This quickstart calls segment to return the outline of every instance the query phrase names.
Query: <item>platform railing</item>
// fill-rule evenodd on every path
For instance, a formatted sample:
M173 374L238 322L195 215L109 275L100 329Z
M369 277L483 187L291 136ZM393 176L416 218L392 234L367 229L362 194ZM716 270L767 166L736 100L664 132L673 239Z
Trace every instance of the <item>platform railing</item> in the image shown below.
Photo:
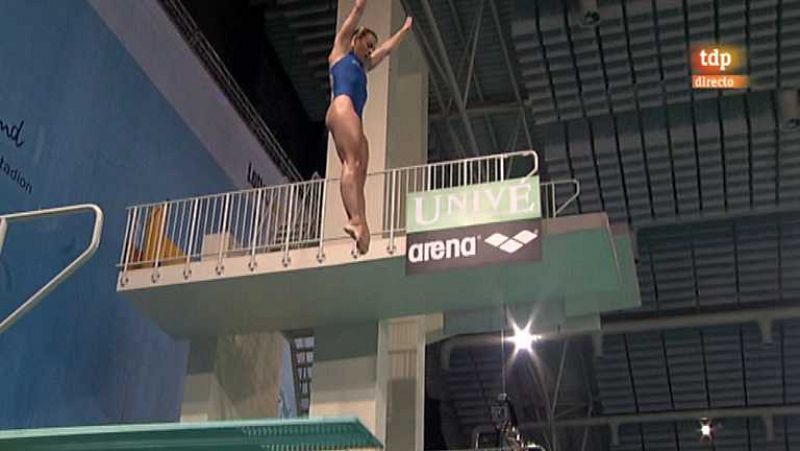
M160 277L159 268L168 265L182 265L185 279L190 277L192 263L201 260L215 260L218 274L224 272L224 258L234 256L250 256L250 270L257 266L256 255L281 251L283 266L291 265L291 251L301 248L317 247L318 262L325 261L325 243L346 238L343 232L331 230L326 213L326 208L343 208L338 202L339 178L335 177L135 206L128 208L124 243L119 265L123 275L121 283L126 284L128 270L152 268L154 283ZM532 150L385 170L368 174L366 188L368 196L382 196L382 224L370 224L372 236L388 238L388 247L371 251L394 254L396 238L405 234L405 202L407 194L434 190L531 177L537 174L539 167L537 154ZM555 217L562 213L580 194L580 186L577 180L541 182L543 217ZM335 206L330 198L335 189L337 193Z

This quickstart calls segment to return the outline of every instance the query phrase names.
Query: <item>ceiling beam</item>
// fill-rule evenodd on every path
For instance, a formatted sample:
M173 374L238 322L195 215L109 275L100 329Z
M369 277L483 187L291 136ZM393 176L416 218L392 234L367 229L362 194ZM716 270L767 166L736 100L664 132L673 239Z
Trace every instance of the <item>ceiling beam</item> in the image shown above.
M500 43L503 56L510 79L517 103L518 108L521 114L526 138L529 149L533 150L533 142L530 133L530 127L527 118L526 108L521 95L520 90L513 67L505 36L503 33L499 16L495 0L489 0L489 4L493 19Z
M603 335L625 334L654 331L672 330L693 327L702 327L754 323L758 325L762 334L762 339L765 343L771 340L771 326L773 322L782 320L800 318L800 306L791 305L783 307L754 308L663 316L651 316L643 318L614 320L603 320L601 329L597 331L544 331L537 334L541 341L554 341L576 336L589 335L595 338L595 352L602 352L602 339ZM497 346L501 341L501 335L499 331L451 337L443 341L440 350L440 367L444 370L450 370L451 355L456 348L483 346Z
M446 76L446 81L456 104L467 135L468 140L473 156L480 156L480 150L469 118L466 111L466 107L461 98L457 81L448 57L441 33L439 29L428 0L421 0L422 5L426 19L430 26L436 48ZM414 27L417 31L420 27Z
M496 114L506 114L519 113L520 109L519 103L514 99L494 100L489 99L483 102L473 102L466 110L467 116L478 116ZM456 113L443 114L441 109L437 109L429 112L429 119L436 121L457 117Z
M800 404L782 404L753 407L740 407L705 409L669 411L665 412L627 414L617 415L607 415L556 421L552 424L547 422L533 422L520 424L518 428L528 430L547 429L552 427L563 428L608 426L612 428L612 444L618 444L618 426L626 424L657 423L681 421L687 420L700 422L703 417L712 420L735 418L761 418L766 422L777 416L791 416L800 414ZM770 440L768 431L766 439Z
M472 79L475 85L475 92L480 102L485 101L482 86L477 73L473 71L473 66L479 38L486 0L482 1L479 12L475 18L475 22L470 36L465 39L464 32L459 20L460 16L454 4L453 0L448 0L448 2L460 44L465 47L464 52L458 71L458 75L460 75L464 64L469 56L470 66L466 76L466 87L464 91L463 100L465 106L469 107L469 93ZM493 147L496 154L499 150L496 131L489 115L484 114L483 117L489 131ZM450 99L444 111L448 113L455 99ZM467 48L470 43L472 40L472 46L471 51Z
M446 110L444 99L438 85L438 78L446 78L444 69L439 62L424 33L418 31L415 26L414 34L423 50L422 54L429 67L434 70L440 77L430 76L429 79L439 106L440 112ZM468 157L467 153L461 141L456 134L451 124L448 120L445 124L449 137L455 150L459 152L459 157ZM406 0L401 0L402 7L410 14L411 9Z
M770 215L793 214L800 213L800 203L796 202L788 202L776 206L758 207L747 210L714 212L675 216L658 219L640 221L632 226L637 232L641 230L672 226L681 226L701 224L707 222L722 221L733 222L740 219L756 217L761 217Z

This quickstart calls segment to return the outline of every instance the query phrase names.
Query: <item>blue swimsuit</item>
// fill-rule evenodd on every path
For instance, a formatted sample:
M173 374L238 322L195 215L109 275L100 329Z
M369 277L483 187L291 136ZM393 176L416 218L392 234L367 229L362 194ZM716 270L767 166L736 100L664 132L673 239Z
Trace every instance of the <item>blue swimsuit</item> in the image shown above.
M352 51L351 51L332 66L330 70L332 81L333 99L340 95L346 95L351 98L357 114L361 118L367 98L367 79L365 70L361 62Z

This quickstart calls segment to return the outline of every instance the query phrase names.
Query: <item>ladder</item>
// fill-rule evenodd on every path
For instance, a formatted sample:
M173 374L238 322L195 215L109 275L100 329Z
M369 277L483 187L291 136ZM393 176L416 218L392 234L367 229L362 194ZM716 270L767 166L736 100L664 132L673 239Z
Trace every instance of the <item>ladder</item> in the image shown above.
M292 361L298 417L307 417L310 409L310 404L312 373L314 358L314 338L312 330L299 330L285 333L289 342L292 356Z

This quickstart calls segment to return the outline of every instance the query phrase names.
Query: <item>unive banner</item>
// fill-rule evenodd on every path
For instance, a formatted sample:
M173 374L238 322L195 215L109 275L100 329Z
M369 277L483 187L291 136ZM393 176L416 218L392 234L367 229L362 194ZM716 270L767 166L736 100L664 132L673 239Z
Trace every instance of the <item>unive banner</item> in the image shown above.
M407 197L406 220L406 229L408 234L475 225L528 219L541 217L540 189L538 175L519 179L423 192L409 193Z

